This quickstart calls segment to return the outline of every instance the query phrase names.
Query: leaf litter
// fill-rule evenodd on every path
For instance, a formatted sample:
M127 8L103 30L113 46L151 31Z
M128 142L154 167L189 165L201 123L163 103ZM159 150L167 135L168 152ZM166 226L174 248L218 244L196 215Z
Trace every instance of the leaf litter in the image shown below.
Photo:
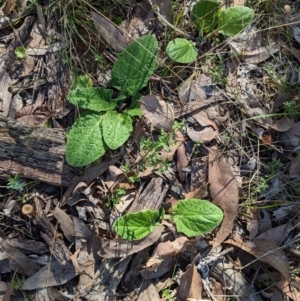
M295 230L298 224L299 136L299 108L296 87L299 83L297 70L292 65L299 60L297 26L292 27L293 47L283 46L274 35L268 40L259 27L263 21L259 20L242 33L221 42L222 52L213 39L197 41L198 52L208 56L199 56L197 67L169 67L163 52L158 55L159 66L170 68L170 73L165 77L158 68L137 100L143 113L143 118L135 126L136 132L120 149L112 150L97 162L92 164L74 178L67 191L42 185L30 187L22 196L36 207L33 216L21 216L20 194L1 187L4 202L1 229L0 269L2 276L1 289L9 291L3 298L15 297L11 286L24 278L24 283L15 292L35 290L40 299L47 295L59 301L63 293L72 298L85 298L91 300L112 298L121 300L125 294L136 300L156 300L179 297L183 300L225 300L224 295L237 292L234 281L224 282L220 276L235 270L210 267L211 276L208 287L196 267L197 261L207 258L209 251L216 250L217 254L233 245L236 251L249 253L245 262L237 252L224 255L224 262L228 259L241 270L239 275L261 285L262 290L256 290L249 300L261 300L260 294L272 300L285 296L298 301L299 277L293 268L299 260L299 247ZM48 39L46 29L50 20L42 7L38 5L36 21L27 17L16 31L23 39L10 38L9 22L1 23L1 31L7 35L6 52L1 59L2 91L0 114L39 127L47 125L66 129L71 127L74 109L66 105L66 97L71 81L58 55L69 46L59 32ZM172 220L165 221L147 236L137 241L129 241L117 236L113 230L114 221L128 212L165 206L169 202L178 205L178 201L183 198L187 200L195 198L208 200L222 209L224 218L219 227L205 235L189 239L177 233ZM178 33L153 13L151 5L142 1L135 8L131 17L120 22L93 12L89 16L105 42L100 46L104 58L113 63L116 54L111 51L120 52L133 40L143 35L154 34L159 42L165 36L164 26L176 37ZM178 11L171 10L171 1L153 1L152 5L161 6L160 14L170 23L180 27L192 37L197 36L188 17L190 8L186 8L179 18ZM161 143L155 159L159 168L144 166L145 153L137 149L141 147L141 138ZM24 2L19 9L14 1L7 1L3 9L4 16L11 22L23 15ZM26 56L23 60L17 59L14 52L21 42L26 47ZM295 6L290 16L280 16L279 24L293 21L297 16ZM95 69L88 62L84 69L77 60L76 66L81 74L83 69L93 73ZM267 291L262 282L263 278L278 288ZM109 74L109 62L97 75ZM243 1L234 1L233 6L248 5ZM24 226L22 231L17 230L17 222ZM287 68L282 72L280 60ZM51 63L59 67L50 70ZM7 181L1 179L1 185L7 185ZM26 170L19 173L26 178ZM289 264L290 254L295 254ZM258 261L260 270L254 268ZM73 292L67 286L73 284ZM14 277L8 276L14 270Z

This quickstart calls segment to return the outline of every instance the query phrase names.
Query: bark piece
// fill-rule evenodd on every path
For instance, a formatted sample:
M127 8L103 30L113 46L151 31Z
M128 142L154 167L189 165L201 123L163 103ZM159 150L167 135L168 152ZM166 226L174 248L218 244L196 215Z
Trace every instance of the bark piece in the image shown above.
M66 163L64 158L65 150L65 135L63 131L59 129L41 128L37 128L26 125L18 121L8 118L0 117L0 176L4 176L8 174L19 174L23 177L47 183L51 185L60 186L68 186L73 178L78 172L77 170Z
M62 265L67 265L70 261L71 253L64 243L62 239L59 238L56 230L52 224L48 221L47 217L43 214L40 203L38 198L34 199L36 211L35 224L40 230L40 235L48 245L55 259Z

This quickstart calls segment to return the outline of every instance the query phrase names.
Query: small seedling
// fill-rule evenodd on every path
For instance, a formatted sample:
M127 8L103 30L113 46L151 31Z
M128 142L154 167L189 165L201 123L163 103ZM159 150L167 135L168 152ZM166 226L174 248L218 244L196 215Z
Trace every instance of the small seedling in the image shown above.
M22 59L24 59L26 56L26 48L25 50L24 46L20 46L15 49L15 53L17 57L17 58Z
M111 198L109 203L108 201L105 205L108 207L111 205L116 205L120 203L121 199L121 197L125 195L126 194L126 190L123 188L117 188L113 193Z
M162 298L165 298L169 301L173 301L173 298L171 292L169 288L167 288L163 290L162 293Z
M147 85L149 79L156 66L156 56L158 49L158 44L155 37L150 35L139 38L124 49L117 59L111 72L112 80L112 86L119 90L119 94L116 98L112 99L113 90L100 87L92 87L92 80L87 76L82 76L76 79L74 83L71 91L68 95L68 100L73 104L86 110L74 124L67 136L66 153L66 159L69 164L75 166L84 166L93 162L103 155L108 148L113 149L117 149L126 142L133 130L132 123L132 117L137 116L141 116L141 111L138 105L137 100L142 96L137 92ZM120 104L131 96L129 107L120 111Z
M178 232L181 232L190 237L198 235L202 235L211 231L219 225L223 218L223 213L221 209L210 202L204 200L194 199L188 200L180 200L177 206L173 206L173 215L164 215L164 209L156 210L147 210L134 213L127 213L116 221L113 227L117 234L118 234L125 239L132 240L138 240L144 238L149 234L159 225L159 221L163 219L172 219L176 225Z
M285 114L290 115L300 115L300 107L298 103L295 101L292 100L284 102L283 106L285 111Z
M220 0L199 0L193 7L191 17L191 21L194 22L195 26L200 32L200 37L208 38L219 32L224 35L230 36L231 37L239 33L247 27L254 19L254 11L248 7L242 6L236 6L221 10L222 4ZM166 52L173 61L180 63L190 63L196 60L198 52L193 42L183 38L176 38L168 43L166 50ZM176 30L176 31L183 34L183 32Z
M24 190L27 184L26 182L20 179L20 175L18 174L14 176L7 176L8 181L7 186L4 186L5 188L14 190L20 193Z
M22 289L22 287L23 287L26 280L25 277L21 276L23 277L20 279L14 280L12 284L12 287L15 289Z

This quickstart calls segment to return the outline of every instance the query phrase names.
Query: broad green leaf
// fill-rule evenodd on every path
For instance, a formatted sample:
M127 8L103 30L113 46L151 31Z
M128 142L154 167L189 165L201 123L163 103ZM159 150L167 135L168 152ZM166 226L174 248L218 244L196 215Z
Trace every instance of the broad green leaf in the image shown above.
M148 81L156 66L156 57L158 50L158 45L157 41L155 37L151 35L147 35L141 37L134 41L124 49L117 59L115 63L111 73L112 79L112 85L116 88L121 91L122 94L126 94L132 96L136 94L139 90L147 85Z
M87 109L99 112L111 110L116 107L116 102L111 99L113 91L102 87L90 87L86 88L80 88L73 90L71 90L67 97L69 101L73 104L85 109Z
M110 149L115 149L123 145L129 137L133 129L132 124L132 120L130 116L126 114L119 113L115 111L108 111L103 116L102 127L104 140Z
M143 95L139 93L137 93L133 98L132 96L131 104L129 108L123 112L131 116L142 116L143 114L139 104L138 101Z
M26 48L25 50L24 46L18 46L20 47L16 47L15 52L15 53L17 57L18 58L22 59L26 57Z
M195 27L203 32L207 32L213 30L217 24L218 18L221 8L221 4L220 0L205 0L201 1L201 0L200 1L196 3L193 7L191 15L191 21L195 23Z
M214 229L219 225L223 218L223 213L221 209L210 202L204 200L194 199L188 200L180 200L177 206L173 206L174 221L176 225L178 231L183 233L189 237L198 235L202 235Z
M192 42L182 38L177 38L175 39L170 41L167 46L166 51L166 52L170 58L176 62L183 63L190 63L196 60L197 54L198 54L197 50Z
M233 36L239 33L243 30L253 21L254 17L254 11L251 9L247 7L241 6L234 6L236 7L231 7L221 11L219 15L218 24L218 28L217 28L222 34L230 36Z
M101 128L102 114L97 112L86 111L80 118L76 120L67 136L66 153L66 159L69 164L73 166L84 166L95 161L104 154L107 148L103 140Z
M133 117L134 116L142 116L143 114L141 109L139 108L134 108L130 109L130 108L126 110L123 112Z
M153 231L159 224L160 219L162 219L164 213L163 209L159 210L149 210L141 211L134 213L128 213L117 220L113 226L114 230L123 238L129 240L137 240L141 239L145 237Z
M86 75L82 75L75 78L72 85L72 90L80 88L85 88L92 87L93 83L93 82L90 76Z

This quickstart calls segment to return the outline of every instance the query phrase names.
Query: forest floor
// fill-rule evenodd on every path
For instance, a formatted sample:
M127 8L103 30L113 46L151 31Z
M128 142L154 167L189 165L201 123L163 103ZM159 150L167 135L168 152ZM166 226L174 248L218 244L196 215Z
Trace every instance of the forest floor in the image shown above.
M110 1L62 0L9 0L1 2L0 33L0 300L141 300L210 300L214 301L235 300L262 301L300 300L300 97L300 1L203 0L186 2L174 0L151 1L117 0Z

